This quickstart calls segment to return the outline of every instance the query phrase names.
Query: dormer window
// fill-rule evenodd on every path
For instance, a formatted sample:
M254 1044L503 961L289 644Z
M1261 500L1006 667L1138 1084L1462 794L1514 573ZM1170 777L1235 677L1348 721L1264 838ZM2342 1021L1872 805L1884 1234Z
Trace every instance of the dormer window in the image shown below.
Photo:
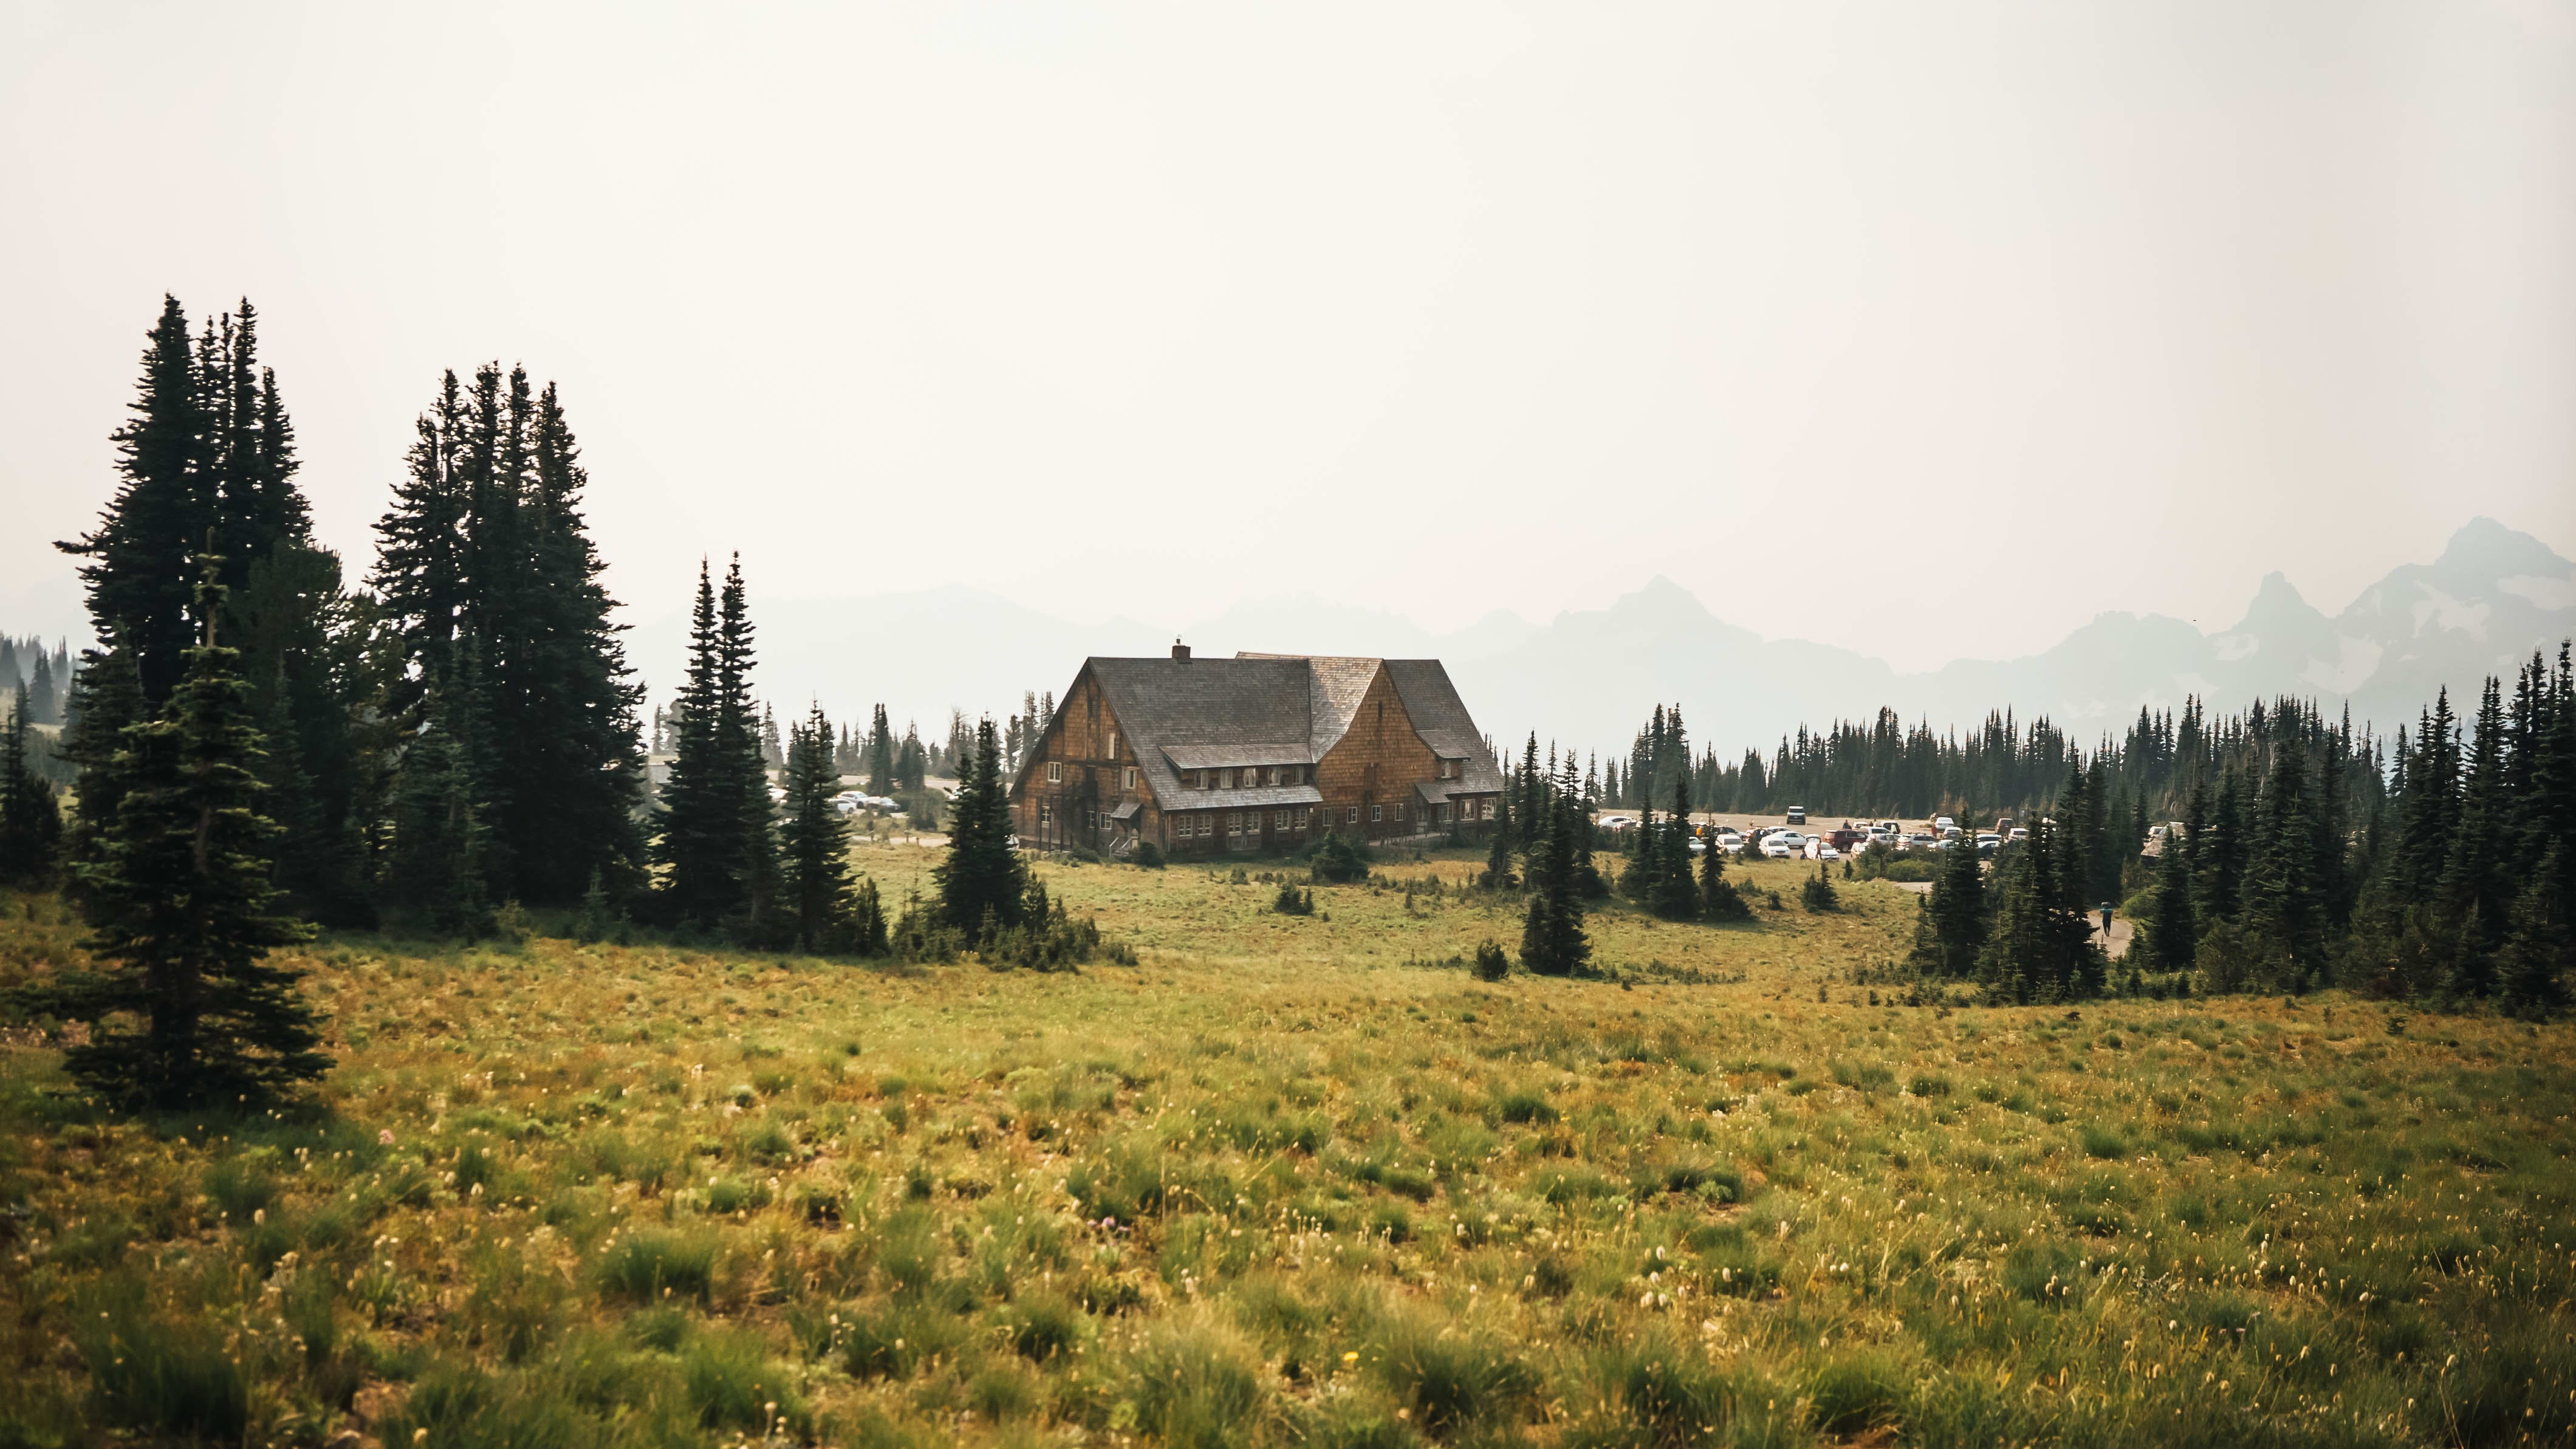
M1061 763L1056 761L1048 761L1046 768L1046 778L1049 783L1061 783L1063 777Z

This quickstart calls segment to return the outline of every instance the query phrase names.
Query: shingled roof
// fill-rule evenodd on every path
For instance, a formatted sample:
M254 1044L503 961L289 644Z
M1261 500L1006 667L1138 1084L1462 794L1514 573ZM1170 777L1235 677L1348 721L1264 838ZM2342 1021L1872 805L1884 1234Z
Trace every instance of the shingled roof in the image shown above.
M1153 796L1168 806L1198 808L1215 805L1304 802L1218 798L1205 791L1180 792L1179 770L1274 764L1309 764L1319 761L1348 731L1362 699L1381 669L1390 675L1405 710L1434 754L1466 761L1462 779L1439 782L1449 793L1499 791L1501 776L1442 665L1436 660L1388 660L1355 657L1240 654L1230 659L1090 658L1085 664L1131 745ZM1021 771L1022 781L1035 762L1034 752Z

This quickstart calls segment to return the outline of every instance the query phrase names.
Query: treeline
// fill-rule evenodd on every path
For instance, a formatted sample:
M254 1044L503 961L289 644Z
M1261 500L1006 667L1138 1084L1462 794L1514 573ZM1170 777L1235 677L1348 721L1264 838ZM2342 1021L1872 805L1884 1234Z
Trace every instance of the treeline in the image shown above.
M35 645L29 679L1 678L12 709L0 742L0 881L63 884L89 921L91 964L17 993L20 1011L92 1024L65 1064L87 1090L131 1106L264 1102L327 1069L316 1018L270 950L306 938L312 922L470 934L516 929L519 906L564 908L585 937L638 922L769 948L949 959L971 949L993 964L1048 967L1088 959L1100 933L1050 900L1010 845L1000 740L989 719L945 748L966 779L936 894L889 925L875 886L852 869L838 783L856 762L881 790L922 787L940 752L892 735L882 708L856 733L813 710L784 734L750 691L754 639L738 561L718 592L702 566L682 698L655 718L653 743L669 745L670 783L653 802L639 704L581 506L588 479L558 391L496 364L444 376L417 429L363 589L346 585L337 556L313 543L288 414L248 302L195 328L168 297L147 342L133 415L115 434L119 485L96 530L72 542L98 642L73 669ZM69 674L61 757L79 770L73 815L35 769L36 686Z
M2022 1000L2088 994L2099 987L2083 914L2090 903L2124 898L2141 927L2127 964L2132 984L2212 991L2302 992L2334 984L2372 995L2545 1014L2564 1007L2576 889L2563 844L2576 822L2576 679L2564 644L2554 667L2540 654L2518 669L2510 695L2491 677L2465 731L2444 691L2411 730L2400 729L2383 778L2374 752L2306 707L2254 711L2207 752L2165 758L2184 767L2165 789L2179 793L2178 820L2147 863L2143 828L2104 808L2112 752L2076 760L2027 846L2002 852L1991 881L1979 879L1972 851L1953 851L1928 901L1913 964L1935 977L1979 979Z
M0 634L0 709L14 710L14 697L22 687L28 694L30 723L59 726L71 676L71 659L67 641L59 641L49 650L42 639L32 636L22 639Z
M1753 749L1730 761L1712 749L1693 754L1679 705L1659 706L1636 735L1626 758L1610 760L1600 779L1602 803L1633 807L1668 800L1676 780L1686 783L1693 809L1746 814L1778 813L1794 804L1820 815L1922 819L1945 813L1964 821L2046 812L2075 761L2102 763L2107 798L2161 820L2177 811L2192 784L2265 758L2285 733L2301 733L2310 749L2334 749L2365 809L2386 772L2381 740L2343 718L2326 728L2313 702L2286 698L2213 719L2195 697L2179 712L2146 710L2118 738L2106 737L2087 755L2045 717L2021 724L2009 708L1991 712L1974 732L1937 733L1925 722L1906 727L1889 708L1867 723L1838 721L1822 731L1802 726L1768 757Z

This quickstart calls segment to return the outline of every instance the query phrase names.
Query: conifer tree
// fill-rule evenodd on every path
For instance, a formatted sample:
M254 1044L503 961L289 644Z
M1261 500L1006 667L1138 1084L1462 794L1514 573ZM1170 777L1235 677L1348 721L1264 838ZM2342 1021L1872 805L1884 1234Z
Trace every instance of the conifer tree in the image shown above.
M2473 917L2480 929L2461 938L2462 982L2474 994L2483 995L2490 984L2484 958L2501 946L2517 895L2505 865L2510 802L2506 795L2505 735L2496 679L2488 677L2475 719L2457 809L2434 892L2446 925L2461 932Z
M1973 976L1988 936L1988 914L1985 887L1977 851L1962 845L1945 852L1936 878L1924 904L1924 929L1919 933L1915 959L1919 968L1943 977L1963 979Z
M1546 793L1550 782L1548 777L1540 773L1537 741L1533 730L1528 738L1523 763L1519 772L1520 796L1516 813L1520 829L1520 843L1525 854L1533 854L1550 821Z
M1577 842L1575 807L1565 791L1555 791L1547 804L1547 823L1530 855L1530 894L1519 953L1522 965L1536 975L1567 976L1580 973L1589 961L1590 947L1583 928L1583 911L1575 857Z
M1688 781L1685 775L1675 773L1672 788L1673 809L1655 867L1649 904L1656 916L1672 920L1689 920L1699 915L1700 893L1692 877L1690 849ZM1678 711L1676 707L1673 729L1678 730Z
M1703 919L1714 922L1739 921L1751 918L1751 910L1734 883L1725 877L1725 853L1713 839L1702 857L1700 883L1700 913Z
M2163 972L2187 971L2196 955L2198 934L2189 869L2183 841L2169 832L2158 859L2154 902L2143 942L2132 944L2133 953L2143 944L2154 965Z
M175 297L165 296L162 313L149 334L132 418L114 434L121 482L97 530L58 547L85 560L78 570L101 646L127 654L139 691L139 708L155 712L177 687L202 621L195 618L192 557L205 547L213 521L203 503L206 441L199 402L198 366L184 313ZM146 714L97 721L108 736Z
M392 819L383 889L386 904L436 934L474 936L489 928L492 914L482 867L486 831L478 815L470 763L453 727L448 695L435 690L425 701L423 721L402 747L392 805Z
M27 751L32 722L29 688L21 681L14 688L15 703L4 733L0 731L0 883L21 884L42 880L52 873L60 843L61 819L52 784L36 774Z
M848 950L853 903L846 821L831 802L838 783L832 764L832 728L816 703L803 727L791 724L787 766L787 813L781 832L782 900L793 917L797 949L808 951Z
M22 687L23 697L19 706L20 711L30 724L57 724L55 680L49 656L39 648L36 655L31 684Z
M2508 936L2499 955L2499 991L2508 1008L2525 1016L2548 1016L2565 1006L2566 978L2571 965L2576 963L2576 934L2561 910L2565 864L2562 845L2552 841L2512 907Z
M2323 964L2323 923L2313 871L2314 837L2304 751L2295 733L2284 733L2262 787L2255 852L2246 872L2243 907L2257 952L2272 963L2273 985L2288 991L2306 990Z
M748 676L752 661L751 631L737 557L730 567L720 600L703 561L692 616L690 653L680 701L681 716L670 774L663 789L655 860L666 868L661 888L669 914L706 925L755 912L767 877L771 812L750 698Z
M881 797L890 795L897 786L896 756L897 746L892 736L886 711L882 702L874 706L866 746L866 771L868 792ZM917 780L909 788L919 788Z
M1488 859L1479 883L1486 889L1495 890L1510 889L1515 883L1513 856L1510 846L1511 829L1508 810L1504 818L1497 820L1490 831Z
M1010 843L1009 805L1001 772L1002 743L990 715L977 724L974 741L951 813L948 855L935 869L940 920L982 946L999 930L1020 924L1028 886L1026 867Z
M208 620L202 642L186 651L185 672L161 718L125 727L125 792L97 863L85 866L87 913L94 930L86 946L107 968L69 975L27 996L32 1008L92 1024L92 1039L65 1052L65 1069L87 1090L124 1105L162 1109L265 1102L329 1069L313 1013L295 991L300 975L267 959L270 949L306 939L304 926L272 911L277 898L266 853L277 830L259 811L258 740L248 716L234 651L215 642L222 590L210 558L199 585L197 612Z

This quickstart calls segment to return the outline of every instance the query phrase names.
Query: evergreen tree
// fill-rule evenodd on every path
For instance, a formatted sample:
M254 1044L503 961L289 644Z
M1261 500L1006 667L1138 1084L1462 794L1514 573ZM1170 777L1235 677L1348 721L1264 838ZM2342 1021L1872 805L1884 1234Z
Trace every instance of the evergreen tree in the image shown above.
M2143 942L2132 943L2133 955L2142 945L2156 968L2169 973L2189 969L2197 950L2198 935L2188 861L2182 840L2169 833L2158 859L2154 902Z
M86 946L108 969L76 973L26 996L30 1008L93 1024L91 1040L65 1053L65 1068L84 1089L125 1105L164 1109L263 1102L329 1069L312 1012L296 993L299 975L266 959L270 949L306 939L304 926L272 911L277 898L266 853L277 828L259 813L258 746L232 649L217 644L212 622L222 602L214 562L208 559L196 609L209 622L162 717L125 727L126 789L97 863L84 867L92 935Z
M2446 926L2462 932L2473 917L2479 928L2462 936L2460 984L2466 994L2484 995L2492 985L2488 957L2503 944L2517 895L2507 865L2511 802L2506 793L2505 733L2496 679L2487 678L2474 725L2456 813L2436 884L2435 898Z
M1657 916L1671 920L1689 920L1699 915L1700 893L1692 877L1688 812L1688 782L1686 776L1676 772L1672 783L1673 812L1663 833L1664 839L1652 881L1649 906ZM1674 730L1678 728L1676 708Z
M1583 910L1575 853L1578 847L1575 806L1567 791L1556 791L1547 802L1546 825L1529 857L1530 895L1519 953L1521 964L1536 975L1567 976L1581 973L1588 962L1591 949L1583 928Z
M2561 845L2552 841L2512 907L2508 936L2500 953L2500 993L2509 1009L2526 1016L2546 1016L2564 1007L2566 978L2576 949L2571 949L2571 923L2561 912L2565 863Z
M1546 794L1549 783L1548 777L1540 773L1537 743L1534 730L1528 737L1523 763L1519 773L1520 796L1516 813L1520 828L1520 844L1525 854L1533 854L1550 821Z
M407 708L436 680L454 678L453 650L463 621L466 585L466 491L459 458L465 435L465 403L456 373L447 370L432 408L419 418L402 479L396 483L394 506L377 522L378 560L371 580L387 622L402 642L401 651L410 670L395 705Z
M1801 900L1803 908L1810 913L1830 913L1839 910L1839 898L1830 880L1825 864L1819 860L1817 874L1801 884Z
M36 775L27 751L32 725L30 690L22 681L14 689L15 703L5 731L0 733L0 883L23 884L45 879L53 871L61 835L61 819L52 784Z
M1734 883L1725 878L1725 852L1712 840L1702 858L1700 884L1700 913L1704 919L1713 922L1740 921L1751 918L1751 910Z
M869 793L882 797L890 795L897 785L896 744L892 736L886 711L882 702L874 706L866 747L866 764L867 786ZM909 788L920 788L916 780Z
M787 813L781 834L783 905L794 917L797 948L807 951L848 949L853 902L846 822L831 801L838 785L832 762L832 730L817 703L802 728L791 725L787 769Z
M749 692L751 632L737 558L730 567L720 601L704 563L693 607L690 652L680 703L681 715L670 773L663 790L655 860L666 868L661 891L669 915L707 925L756 912L766 883L771 811Z
M2209 831L2210 843L2199 852L2203 871L2196 914L2204 931L2218 921L2233 921L2238 911L2243 874L2252 854L2238 773L2231 767L2222 777Z
M1505 818L1496 821L1490 832L1488 860L1479 882L1485 889L1496 890L1508 889L1516 885L1510 841L1511 833L1509 817L1507 811Z
M2304 753L2296 734L2283 734L2261 792L2255 854L2246 871L2243 908L2256 952L2269 964L2270 985L2289 991L2306 990L2322 967L2324 925L2314 875L2314 831Z
M486 831L476 811L478 797L467 756L453 728L447 695L435 690L424 702L424 720L402 747L392 802L392 825L382 891L387 904L419 926L442 935L477 936L491 925L491 912L482 866Z
M57 724L55 679L49 656L40 649L36 652L31 685L22 687L19 711L30 724Z
M1973 976L1987 940L1989 923L1985 886L1977 850L1963 845L1945 852L1931 892L1924 898L1923 921L1914 958L1918 968L1943 978L1964 979Z
M206 546L213 520L203 502L206 442L198 398L198 369L184 313L175 297L165 297L162 314L149 334L133 416L115 434L120 484L97 530L59 548L87 560L77 570L87 590L89 610L103 648L125 653L138 685L140 709L151 713L170 697L186 668L186 653L200 632L190 559ZM110 736L147 713L96 722ZM82 810L92 808L84 791Z
M998 732L989 715L981 718L950 819L948 856L934 869L941 922L966 934L980 946L990 942L996 931L1020 924L1029 882L1025 865L1011 845L1007 794L1002 775L1002 751Z

